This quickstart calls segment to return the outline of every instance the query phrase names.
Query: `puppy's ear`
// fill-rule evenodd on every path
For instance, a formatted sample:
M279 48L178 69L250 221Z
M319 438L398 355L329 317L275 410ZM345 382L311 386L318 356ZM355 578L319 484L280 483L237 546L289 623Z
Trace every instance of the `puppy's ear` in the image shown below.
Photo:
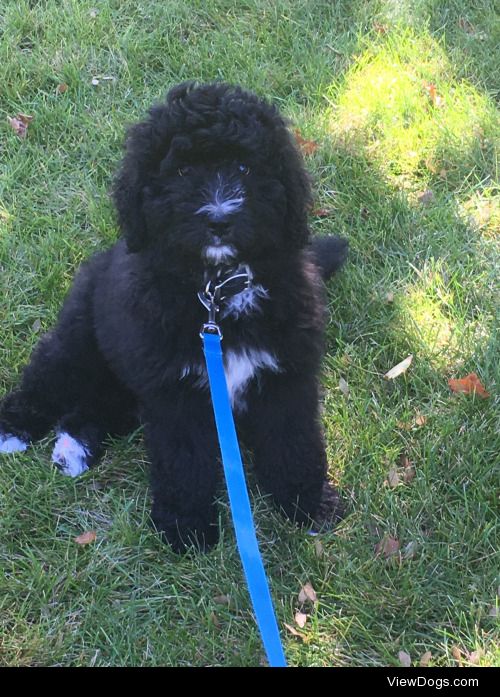
M308 225L308 213L312 206L312 195L310 178L304 166L302 155L299 151L293 136L287 129L281 151L281 179L286 191L287 203L287 210L285 222L288 240L294 248L300 249L308 244L310 237L310 233Z
M129 252L138 252L147 245L147 228L143 213L143 192L148 180L148 165L150 165L150 155L152 148L152 130L150 122L146 121L132 126L128 131L126 141L126 152L114 182L112 194L118 216L118 221L123 235L126 241Z

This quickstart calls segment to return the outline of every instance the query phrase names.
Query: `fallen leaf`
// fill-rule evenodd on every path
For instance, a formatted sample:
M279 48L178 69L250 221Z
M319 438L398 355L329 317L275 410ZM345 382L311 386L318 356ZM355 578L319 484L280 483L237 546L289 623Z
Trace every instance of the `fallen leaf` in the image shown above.
M215 627L218 628L220 627L220 622L215 612L211 612L210 615L210 620Z
M410 560L414 558L415 557L418 546L416 542L414 541L410 541L404 548L402 552L402 557L406 560Z
M83 546L91 543L95 541L97 536L95 531L87 531L73 539L76 543Z
M214 603L218 604L219 605L224 605L229 606L230 604L230 597L226 595L221 595L219 596L215 596L213 599Z
M64 94L68 89L68 85L66 83L62 83L58 85L56 89L56 92L60 94Z
M390 488L395 488L398 486L400 482L400 478L396 468L392 468L389 472L387 478L387 482Z
M315 553L317 558L322 558L324 555L324 548L322 542L318 539L316 539L314 543Z
M411 658L409 654L403 651L398 652L398 656L400 663L403 667L411 667Z
M452 654L452 655L459 664L461 664L462 660L462 652L460 648L458 646L454 645L451 650Z
M19 138L24 139L26 138L29 125L33 120L34 117L26 114L19 113L14 117L8 117L9 123Z
M397 427L401 429L406 431L410 431L415 428L423 426L427 421L427 417L417 412L417 413L413 421L397 421L396 423Z
M403 479L404 483L410 483L414 478L416 474L415 469L412 463L408 457L403 454L400 458L400 465L404 468Z
M422 667L428 667L429 663L432 658L432 654L430 651L426 651L421 657L419 662L419 666Z
M292 626L286 623L284 623L284 625L289 632L294 636L298 638L305 643L309 642L308 641L308 637L302 633L298 631Z
M476 30L474 26L468 19L461 17L458 21L459 27L467 33L471 35L474 35Z
M398 552L400 548L400 544L398 540L389 536L385 536L375 547L375 552L377 556L381 554L387 559L392 556Z
M307 616L306 614L299 611L297 613L296 611L294 618L295 622L299 628L303 629L305 625L307 620Z
M417 412L417 415L415 419L415 425L419 427L424 426L427 421L427 417L419 412Z
M486 398L490 397L490 393L487 392L475 372L473 372L460 379L449 379L448 384L452 391L469 394L474 393L482 398Z
M438 94L436 86L434 83L424 83L424 87L430 99L430 100L434 107L441 107L444 102L443 98Z
M315 209L312 211L312 215L316 217L324 218L332 216L334 213L333 209L323 208L318 208L320 209Z
M376 32L382 35L386 34L388 29L387 25L378 22L374 22L374 23L373 27Z
M395 366L384 375L384 379L390 380L394 379L399 376L405 373L411 364L413 359L413 355L409 355L408 357Z
M479 663L481 658L483 654L483 650L479 649L469 653L468 658L469 663L476 665Z
M318 149L319 145L314 141L305 139L303 137L298 129L294 129L294 134L298 145L304 155L311 155Z
M430 203L434 200L434 192L430 189L428 189L423 192L417 197L418 202L422 205L426 205Z
M349 398L349 387L347 382L341 377L339 379L339 388L345 398Z
M298 599L300 603L304 603L308 601L315 603L317 602L317 596L315 591L310 582L307 582L301 590L299 594Z

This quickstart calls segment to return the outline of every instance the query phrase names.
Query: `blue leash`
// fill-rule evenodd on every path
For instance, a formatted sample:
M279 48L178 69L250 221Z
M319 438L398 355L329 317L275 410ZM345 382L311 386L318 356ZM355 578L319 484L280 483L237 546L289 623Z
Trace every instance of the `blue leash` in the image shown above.
M257 621L269 663L273 667L287 667L268 584L257 541L234 421L231 408L223 365L221 341L222 335L211 314L209 318L209 323L204 325L201 333L206 361L212 400L233 521L239 552Z

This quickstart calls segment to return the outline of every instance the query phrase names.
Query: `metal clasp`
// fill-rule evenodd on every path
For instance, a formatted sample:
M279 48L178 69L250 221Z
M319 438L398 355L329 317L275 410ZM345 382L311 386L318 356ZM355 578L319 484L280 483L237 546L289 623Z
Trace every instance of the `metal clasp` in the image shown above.
M209 281L204 290L198 292L198 298L202 304L208 311L208 322L203 324L199 334L202 339L205 333L214 334L218 334L222 339L222 333L216 321L216 317L219 311L219 307L216 300L219 293L216 287L214 291L210 290L213 282Z

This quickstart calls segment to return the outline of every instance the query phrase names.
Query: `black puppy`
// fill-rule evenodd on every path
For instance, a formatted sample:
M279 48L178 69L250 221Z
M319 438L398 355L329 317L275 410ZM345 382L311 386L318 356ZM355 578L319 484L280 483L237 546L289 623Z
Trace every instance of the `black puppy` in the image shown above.
M106 434L126 434L142 421L150 459L154 525L178 552L193 542L206 548L217 541L216 512L213 503L222 470L199 331L208 316L197 295L210 283L222 283L234 274L245 276L244 287L229 281L217 320L222 326L225 372L240 439L253 453L254 466L261 485L292 520L307 524L341 517L337 493L326 483L327 465L319 413L318 374L322 355L325 312L324 293L320 272L325 279L345 261L347 242L335 237L318 238L311 246L307 217L311 202L310 184L293 137L275 107L242 89L222 84L197 85L188 82L171 90L165 103L151 108L148 119L130 128L124 159L113 192L124 239L83 265L61 311L57 326L40 340L18 388L0 403L0 452L22 450L56 426L58 436L52 458L63 473L75 476L85 471L99 457Z

